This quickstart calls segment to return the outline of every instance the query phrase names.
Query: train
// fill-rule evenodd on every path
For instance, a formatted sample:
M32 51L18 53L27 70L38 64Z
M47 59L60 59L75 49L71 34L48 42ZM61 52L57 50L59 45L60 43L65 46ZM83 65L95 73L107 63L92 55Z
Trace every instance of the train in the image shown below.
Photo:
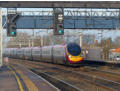
M61 64L70 66L74 66L79 65L81 64L83 60L83 55L82 57L81 51L82 51L80 46L78 44L74 43L67 43L69 44L58 45L50 46L36 47L32 47L16 48L4 48L3 55L6 57L17 59L28 60L34 61L47 62L57 64Z

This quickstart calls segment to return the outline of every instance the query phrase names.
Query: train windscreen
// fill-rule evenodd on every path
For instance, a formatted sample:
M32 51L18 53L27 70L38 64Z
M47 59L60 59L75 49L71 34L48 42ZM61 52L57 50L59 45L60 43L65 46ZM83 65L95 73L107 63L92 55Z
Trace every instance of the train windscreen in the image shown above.
M81 49L79 45L74 43L71 43L67 45L67 49L70 54L74 56L76 56L80 55L81 51Z

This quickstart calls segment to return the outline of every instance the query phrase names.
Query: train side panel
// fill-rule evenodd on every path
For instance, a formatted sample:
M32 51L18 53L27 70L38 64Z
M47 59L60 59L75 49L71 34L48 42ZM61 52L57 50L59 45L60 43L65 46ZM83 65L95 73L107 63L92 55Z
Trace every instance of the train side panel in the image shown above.
M7 57L7 49L8 48L4 49L4 56Z
M41 61L41 48L40 47L36 47L32 49L32 54L33 60L40 61Z
M20 59L21 50L19 49L15 50L17 51L17 58Z
M9 49L7 47L6 52L6 57L10 56L9 55Z
M11 58L15 58L16 56L16 49L18 48L12 48L10 51L10 56Z
M13 48L11 48L10 51L9 57L12 58L12 52Z
M16 54L15 55L16 51L16 48L12 48L10 52L11 56L11 58L15 58Z
M25 48L24 50L24 54L25 60L32 60L32 48Z
M51 52L52 48L53 47L42 47L42 61L45 62L53 62L51 61L52 59L52 50Z
M7 49L5 47L3 50L3 57L6 57Z
M8 47L7 52L7 57L10 57L10 49Z
M65 50L64 46L61 46L57 45L59 46L54 46L53 49L53 59L54 63L59 64L64 64L66 60L65 55Z
M23 59L23 52L22 48L18 49L17 50L17 56L19 59Z
M82 51L84 56L84 60L89 60L98 61L102 60L102 52L100 48L92 48L90 49L83 49L83 51Z

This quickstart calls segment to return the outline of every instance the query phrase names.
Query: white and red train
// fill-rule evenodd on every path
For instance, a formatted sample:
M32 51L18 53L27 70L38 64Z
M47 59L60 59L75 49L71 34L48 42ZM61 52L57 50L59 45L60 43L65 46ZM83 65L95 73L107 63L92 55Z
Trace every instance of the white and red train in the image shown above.
M12 58L22 59L35 61L48 62L56 64L72 65L82 64L80 63L83 61L83 57L81 55L81 49L79 45L75 43L68 43L70 44L62 45L47 46L41 47L33 47L17 48L5 48L3 54L5 56Z

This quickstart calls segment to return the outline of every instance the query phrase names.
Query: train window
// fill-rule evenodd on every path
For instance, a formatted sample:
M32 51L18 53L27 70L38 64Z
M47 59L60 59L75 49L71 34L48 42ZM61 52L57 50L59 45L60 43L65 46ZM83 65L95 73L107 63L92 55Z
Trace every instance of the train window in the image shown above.
M80 46L74 43L71 43L67 45L67 49L70 54L74 56L76 56L80 54L81 53L81 49Z
M40 54L40 51L34 51L34 54Z
M62 47L57 47L59 48L56 48L53 50L54 52L53 51L54 55L59 56L63 56L64 54L64 48Z
M45 51L44 49L43 53L46 54L50 54L50 51Z
M26 54L30 54L32 52L30 50L26 50L25 52Z
M57 50L53 51L56 52L54 53L60 55L61 53L61 51Z

